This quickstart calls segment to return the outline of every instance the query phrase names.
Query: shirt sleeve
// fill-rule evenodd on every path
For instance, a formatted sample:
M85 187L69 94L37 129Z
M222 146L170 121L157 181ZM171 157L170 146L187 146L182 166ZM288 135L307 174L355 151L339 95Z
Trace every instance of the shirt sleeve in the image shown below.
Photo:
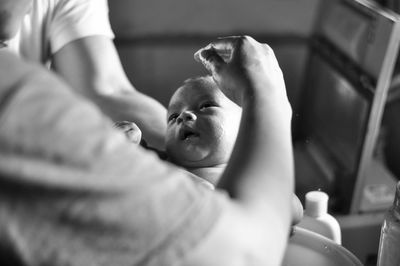
M14 56L4 56L0 54L0 237L12 254L16 254L29 265L177 265L185 255L199 244L212 229L227 205L226 196L191 180L189 175L169 164L160 160L155 154L128 142L120 131L113 128L111 121L100 113L96 106L70 92L67 86L46 72L35 69L26 69L26 65L18 62Z
M49 13L51 11L49 27L51 47L51 51L53 54L56 52L66 44L74 40L85 37L99 35L113 38L114 36L109 19L109 10L107 0L52 0L55 2Z

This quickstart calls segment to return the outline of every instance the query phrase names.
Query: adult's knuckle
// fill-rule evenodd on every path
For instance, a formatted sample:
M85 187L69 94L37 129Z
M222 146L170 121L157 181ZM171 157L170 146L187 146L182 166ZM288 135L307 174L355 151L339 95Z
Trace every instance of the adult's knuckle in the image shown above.
M244 35L240 37L240 44L243 45L244 45L250 42L251 41L251 37L247 35Z

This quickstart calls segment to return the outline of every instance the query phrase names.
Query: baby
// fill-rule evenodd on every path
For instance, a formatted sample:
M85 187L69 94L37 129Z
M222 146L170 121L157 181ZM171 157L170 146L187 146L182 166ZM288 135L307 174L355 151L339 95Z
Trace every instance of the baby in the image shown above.
M225 96L214 81L210 75L186 80L181 87L178 88L171 98L168 106L166 142L166 152L169 161L182 167L194 174L216 185L227 164L236 140L241 117L241 108Z
M166 152L169 161L182 167L197 176L202 178L212 184L212 187L216 186L227 164L236 141L240 123L242 109L236 104L226 97L210 75L186 80L181 87L178 88L171 98L169 103L167 115ZM293 225L302 219L303 206L297 196L293 194L292 203Z
M212 184L216 185L227 164L236 140L241 116L241 108L225 96L219 88L211 76L204 76L186 80L181 87L178 88L171 98L168 108L167 123L168 123L165 141L166 151L165 153L158 151L159 156L177 165L182 167L193 174L206 180ZM115 124L115 127L122 129L130 141L134 143L140 143L147 148L152 148L147 146L145 141L141 139L141 133L139 128L132 122L123 121Z
M202 180L206 180L205 184L213 188L218 182L227 164L235 144L240 122L242 109L236 104L226 97L219 88L211 76L202 76L184 81L183 85L177 89L171 98L169 103L167 117L167 131L165 141L166 152L164 156L160 156L160 152L158 151L159 156L187 170L195 175L193 180L203 182L194 178L199 176ZM292 201L293 225L302 219L303 208L298 198L294 195ZM135 125L128 122L123 122L117 126L123 129L129 138L129 132L133 143L139 140L133 141L131 137L140 134L140 130Z

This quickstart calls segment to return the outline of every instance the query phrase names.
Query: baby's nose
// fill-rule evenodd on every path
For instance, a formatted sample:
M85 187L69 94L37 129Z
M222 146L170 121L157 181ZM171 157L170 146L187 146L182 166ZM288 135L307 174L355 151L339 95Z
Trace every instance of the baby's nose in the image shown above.
M191 121L191 120L193 121L197 119L197 117L193 112L189 111L185 111L181 113L178 118L178 123L182 122Z

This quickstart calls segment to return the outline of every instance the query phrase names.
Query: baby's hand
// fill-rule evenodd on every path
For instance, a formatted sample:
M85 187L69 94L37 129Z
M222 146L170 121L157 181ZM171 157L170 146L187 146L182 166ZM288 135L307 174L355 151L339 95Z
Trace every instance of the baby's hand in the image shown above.
M122 130L125 134L129 141L135 143L135 144L139 144L141 140L142 134L141 130L139 128L135 123L127 121L119 121L114 124L114 127Z

